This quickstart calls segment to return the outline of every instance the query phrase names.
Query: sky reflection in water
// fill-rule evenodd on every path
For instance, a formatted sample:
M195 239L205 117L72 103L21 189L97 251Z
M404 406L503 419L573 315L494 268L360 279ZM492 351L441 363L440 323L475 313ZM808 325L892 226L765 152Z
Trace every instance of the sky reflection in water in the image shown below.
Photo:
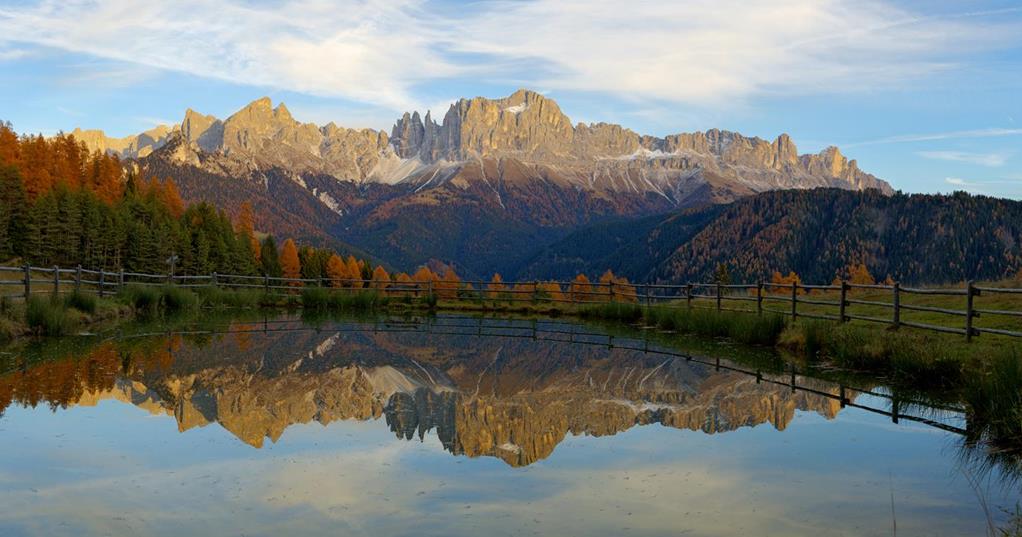
M987 520L956 459L957 436L928 426L889 418L755 380L750 376L650 353L518 338L339 330L323 329L221 336L200 345L185 338L168 346L166 338L114 352L119 364L132 357L105 387L94 369L107 362L81 357L62 369L79 384L101 389L39 388L39 376L9 372L0 384L15 395L0 420L0 534L5 535L320 535L891 535L892 491L899 535L983 535ZM986 496L992 507L1014 507L1018 491L1000 486L991 476ZM853 402L883 409L890 405L884 398L860 395ZM798 382L828 393L837 386L799 375ZM59 359L26 366L27 371L50 365L46 378L53 380ZM69 407L51 411L48 401L70 394ZM34 407L24 405L33 395L50 394Z

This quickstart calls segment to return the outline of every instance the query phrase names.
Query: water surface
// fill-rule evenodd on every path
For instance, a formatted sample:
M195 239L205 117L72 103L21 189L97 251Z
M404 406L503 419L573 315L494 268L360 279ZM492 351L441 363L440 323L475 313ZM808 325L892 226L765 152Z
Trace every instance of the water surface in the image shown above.
M612 336L597 328L560 321L506 321L443 317L424 321L330 321L311 324L291 319L219 325L216 331L67 339L6 354L0 391L0 535L807 535L893 535L909 535L976 536L1001 523L1019 498L1017 487L962 460L960 450L965 418L951 405L892 400L884 386L846 386L791 370L769 352L680 339L670 349L637 333Z

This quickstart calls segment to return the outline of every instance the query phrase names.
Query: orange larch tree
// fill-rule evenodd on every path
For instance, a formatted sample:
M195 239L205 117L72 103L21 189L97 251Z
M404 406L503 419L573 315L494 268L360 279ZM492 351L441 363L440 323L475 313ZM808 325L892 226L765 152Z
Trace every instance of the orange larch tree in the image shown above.
M253 208L250 202L246 201L241 204L236 224L236 232L249 242L254 258L257 263L260 261L260 254L261 244L255 236ZM343 266L343 260L341 262Z
M592 291L592 287L588 278L583 274L578 274L570 284L569 289L569 297L572 302L586 302L591 300L590 294Z
M184 204L176 184L172 178L168 178L163 182L162 195L162 200L175 218L180 218L184 211Z
M280 256L280 263L284 278L297 279L301 277L301 266L296 245L292 239L287 239L282 246ZM288 285L297 286L301 286L301 282L292 282Z
M544 282L539 284L537 289L540 295L546 299L555 302L562 302L566 299L559 283L551 281L549 282Z
M371 288L377 290L382 291L386 289L392 281L389 274L383 267L378 265L375 268L372 273L371 284Z
M362 288L363 286L362 277L361 266L358 260L357 260L350 254L346 259L345 263L347 271L346 272L348 281L347 286L354 288Z
M501 295L506 295L506 291L508 290L508 286L503 283L503 279L499 273L495 273L487 287L486 297L493 300L501 298Z
M448 267L440 281L435 284L436 293L439 298L449 299L453 299L457 298L459 290L461 286L461 279L456 273L453 268Z
M328 260L326 267L327 275L330 280L331 287L338 288L343 286L348 274L347 268L343 260L336 254L332 254Z

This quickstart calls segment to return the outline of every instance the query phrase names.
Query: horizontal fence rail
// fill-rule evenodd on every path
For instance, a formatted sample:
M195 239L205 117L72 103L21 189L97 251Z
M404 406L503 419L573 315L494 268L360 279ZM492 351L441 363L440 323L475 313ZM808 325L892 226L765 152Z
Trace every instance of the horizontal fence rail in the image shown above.
M585 305L614 303L737 312L761 315L765 313L839 322L857 321L889 325L893 330L903 326L924 330L962 335L969 341L974 337L985 334L1022 338L1022 296L1017 310L977 306L976 299L982 296L1016 296L1022 294L1022 288L979 286L970 281L962 288L925 288L903 287L898 284L868 284L837 282L829 285L765 282L750 284L700 283L670 284L634 284L623 281L598 282L445 280L441 279L396 281L390 280L336 278L295 278L211 273L207 275L183 274L160 274L53 267L25 267L0 266L0 297L26 299L34 295L57 295L75 292L95 293L101 297L115 294L129 285L193 288L251 289L273 294L292 294L304 287L321 287L350 292L366 290L378 292L389 297L416 298L433 297L444 300L469 300L510 304L562 304ZM904 303L902 298L913 295L945 297L949 300L961 300L962 308ZM1019 321L1006 327L979 327L975 321L983 315ZM940 324L903 319L904 313L938 314L949 321ZM890 301L855 298L854 293L882 293L890 293ZM883 316L850 311L853 305L885 309Z

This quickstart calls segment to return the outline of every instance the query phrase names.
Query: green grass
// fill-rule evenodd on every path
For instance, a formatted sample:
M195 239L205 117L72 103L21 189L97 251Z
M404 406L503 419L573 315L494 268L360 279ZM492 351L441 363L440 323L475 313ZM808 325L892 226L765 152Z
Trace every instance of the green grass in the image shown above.
M882 327L845 324L822 321L798 321L787 328L778 341L779 346L796 351L812 362L822 362L845 369L880 374L897 383L926 388L954 386L961 381L963 369L975 359L975 354L959 345L950 344L945 340L914 331L891 331Z
M393 300L375 291L369 290L354 292L337 291L319 287L309 287L303 289L300 298L302 308L312 311L370 311L381 308L386 307L389 302Z
M597 318L614 320L631 323L641 321L665 330L686 332L708 337L725 337L741 343L764 345L775 345L785 326L785 321L781 316L770 314L761 316L730 312L720 312L713 310L680 308L661 306L645 308L636 304L609 303L579 307L578 314L584 318Z
M252 309L264 306L271 306L276 302L276 298L261 291L247 289L237 290L227 290L214 287L197 288L195 292L198 296L200 307L211 309Z
M94 295L76 291L64 297L64 303L66 307L73 308L83 313L94 314L97 310L99 299Z
M155 287L133 284L125 287L119 294L121 301L133 307L137 315L145 316L154 316L166 313L171 313L197 309L200 303L198 295L186 289L170 286Z
M26 303L26 323L32 331L38 334L50 336L59 336L68 334L74 331L78 323L78 318L73 311L66 306L63 301L49 297L33 296Z

